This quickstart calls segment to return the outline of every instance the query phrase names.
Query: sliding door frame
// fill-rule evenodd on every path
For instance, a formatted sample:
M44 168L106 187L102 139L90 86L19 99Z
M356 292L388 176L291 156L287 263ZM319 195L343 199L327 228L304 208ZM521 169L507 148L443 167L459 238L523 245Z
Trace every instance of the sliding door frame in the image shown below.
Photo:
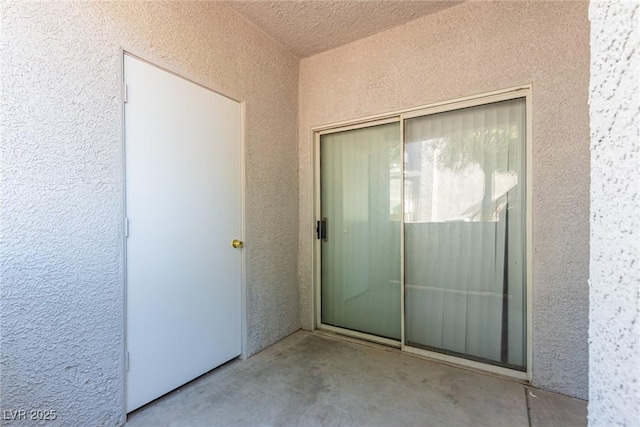
M533 200L532 153L533 130L532 97L532 85L528 84L492 92L366 117L312 128L313 138L313 195L312 218L313 263L312 280L313 286L312 301L314 317L314 328L399 348L403 351L438 361L525 381L531 381L533 361L533 297L532 293L533 277L532 238L533 225L532 204ZM525 98L525 121L526 133L524 150L526 183L525 188L525 245L526 277L525 287L526 303L526 372L516 370L409 346L405 342L405 276L404 159L401 163L401 200L402 212L400 224L401 234L401 281L401 340L397 341L323 324L321 320L321 240L317 239L315 231L316 221L321 220L320 153L320 139L322 135L390 123L400 122L400 136L404 154L405 147L404 134L405 120L412 118L515 99Z
M398 123L402 126L399 115L374 120L362 121L356 123L322 129L314 129L314 233L312 237L314 242L314 289L315 293L314 328L334 333L398 348L402 347L403 341L391 339L322 323L321 318L322 309L321 286L321 249L322 241L315 236L315 228L317 221L322 218L321 207L320 142L323 135L336 133L394 123ZM403 335L404 313L401 313L401 338ZM401 309L404 305L403 297L404 293L401 279ZM403 243L401 239L401 252L403 249ZM401 265L401 275L404 270ZM401 177L404 171L401 170ZM403 223L401 219L401 228Z

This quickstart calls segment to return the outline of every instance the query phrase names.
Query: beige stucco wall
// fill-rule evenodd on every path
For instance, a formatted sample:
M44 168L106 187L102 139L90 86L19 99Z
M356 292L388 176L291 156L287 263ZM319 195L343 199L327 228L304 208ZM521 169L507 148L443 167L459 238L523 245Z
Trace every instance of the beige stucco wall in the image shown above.
M299 267L301 324L306 328L312 328L312 150L311 127L531 83L533 87L533 269L533 385L580 398L587 398L588 357L587 344L588 310L589 223L589 116L587 103L589 82L589 25L586 2L467 2L382 33L302 60L300 67L299 103L300 219Z
M0 399L4 410L56 410L57 416L48 426L114 426L124 422L124 296L121 47L246 103L246 222L247 354L254 353L298 329L297 242L298 183L297 118L298 60L234 12L215 2L2 2L1 7L2 77L0 167L0 324L2 337ZM33 425L37 422L14 420L15 425Z

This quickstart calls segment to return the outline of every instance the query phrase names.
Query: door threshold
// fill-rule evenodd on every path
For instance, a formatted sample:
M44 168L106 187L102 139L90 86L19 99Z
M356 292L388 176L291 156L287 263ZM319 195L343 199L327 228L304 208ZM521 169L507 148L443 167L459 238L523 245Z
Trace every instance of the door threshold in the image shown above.
M399 342L395 345L388 345L377 341L360 338L354 334L369 335L356 332L334 327L327 328L328 325L323 325L315 328L312 333L331 339L358 344L411 357L446 366L489 376L494 378L498 378L525 385L531 386L530 380L511 375L500 370L491 370L492 365L485 365L489 368L478 367L479 363L475 362L473 366L465 365L466 359L451 357L446 360L432 356L433 352L427 352L413 351L414 349L410 347L403 348ZM387 340L393 343L393 340ZM334 331L339 329L339 332Z
M354 337L347 335L331 331L324 329L317 328L312 331L313 334L321 336L332 340L352 343L362 345L369 347L374 348L381 350L388 351L400 354L406 354L401 350L399 346L391 346L372 341Z
M402 345L400 341L399 341L370 334L324 324L321 324L317 326L316 330L328 332L332 334L351 338L359 340L357 342L365 341L374 343L389 347L400 349Z

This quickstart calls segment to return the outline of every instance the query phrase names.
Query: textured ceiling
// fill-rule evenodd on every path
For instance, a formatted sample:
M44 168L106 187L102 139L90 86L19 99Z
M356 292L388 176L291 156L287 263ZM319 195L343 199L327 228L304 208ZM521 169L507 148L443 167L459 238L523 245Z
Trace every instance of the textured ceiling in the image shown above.
M266 33L278 41L298 57L306 57L371 35L420 17L437 12L458 3L457 1L436 1L424 0L418 1L404 0L400 1L388 0L301 0L261 1L233 0L224 2L253 22Z

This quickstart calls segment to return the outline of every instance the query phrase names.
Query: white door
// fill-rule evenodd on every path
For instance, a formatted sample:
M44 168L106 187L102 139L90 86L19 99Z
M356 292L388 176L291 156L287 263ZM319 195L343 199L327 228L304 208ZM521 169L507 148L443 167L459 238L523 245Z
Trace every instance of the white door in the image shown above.
M126 196L126 215L128 220L127 255L127 347L129 359L127 377L127 413L234 358L241 354L241 251L232 247L232 240L241 238L242 226L241 107L239 103L126 54L124 63L127 98L125 106Z

